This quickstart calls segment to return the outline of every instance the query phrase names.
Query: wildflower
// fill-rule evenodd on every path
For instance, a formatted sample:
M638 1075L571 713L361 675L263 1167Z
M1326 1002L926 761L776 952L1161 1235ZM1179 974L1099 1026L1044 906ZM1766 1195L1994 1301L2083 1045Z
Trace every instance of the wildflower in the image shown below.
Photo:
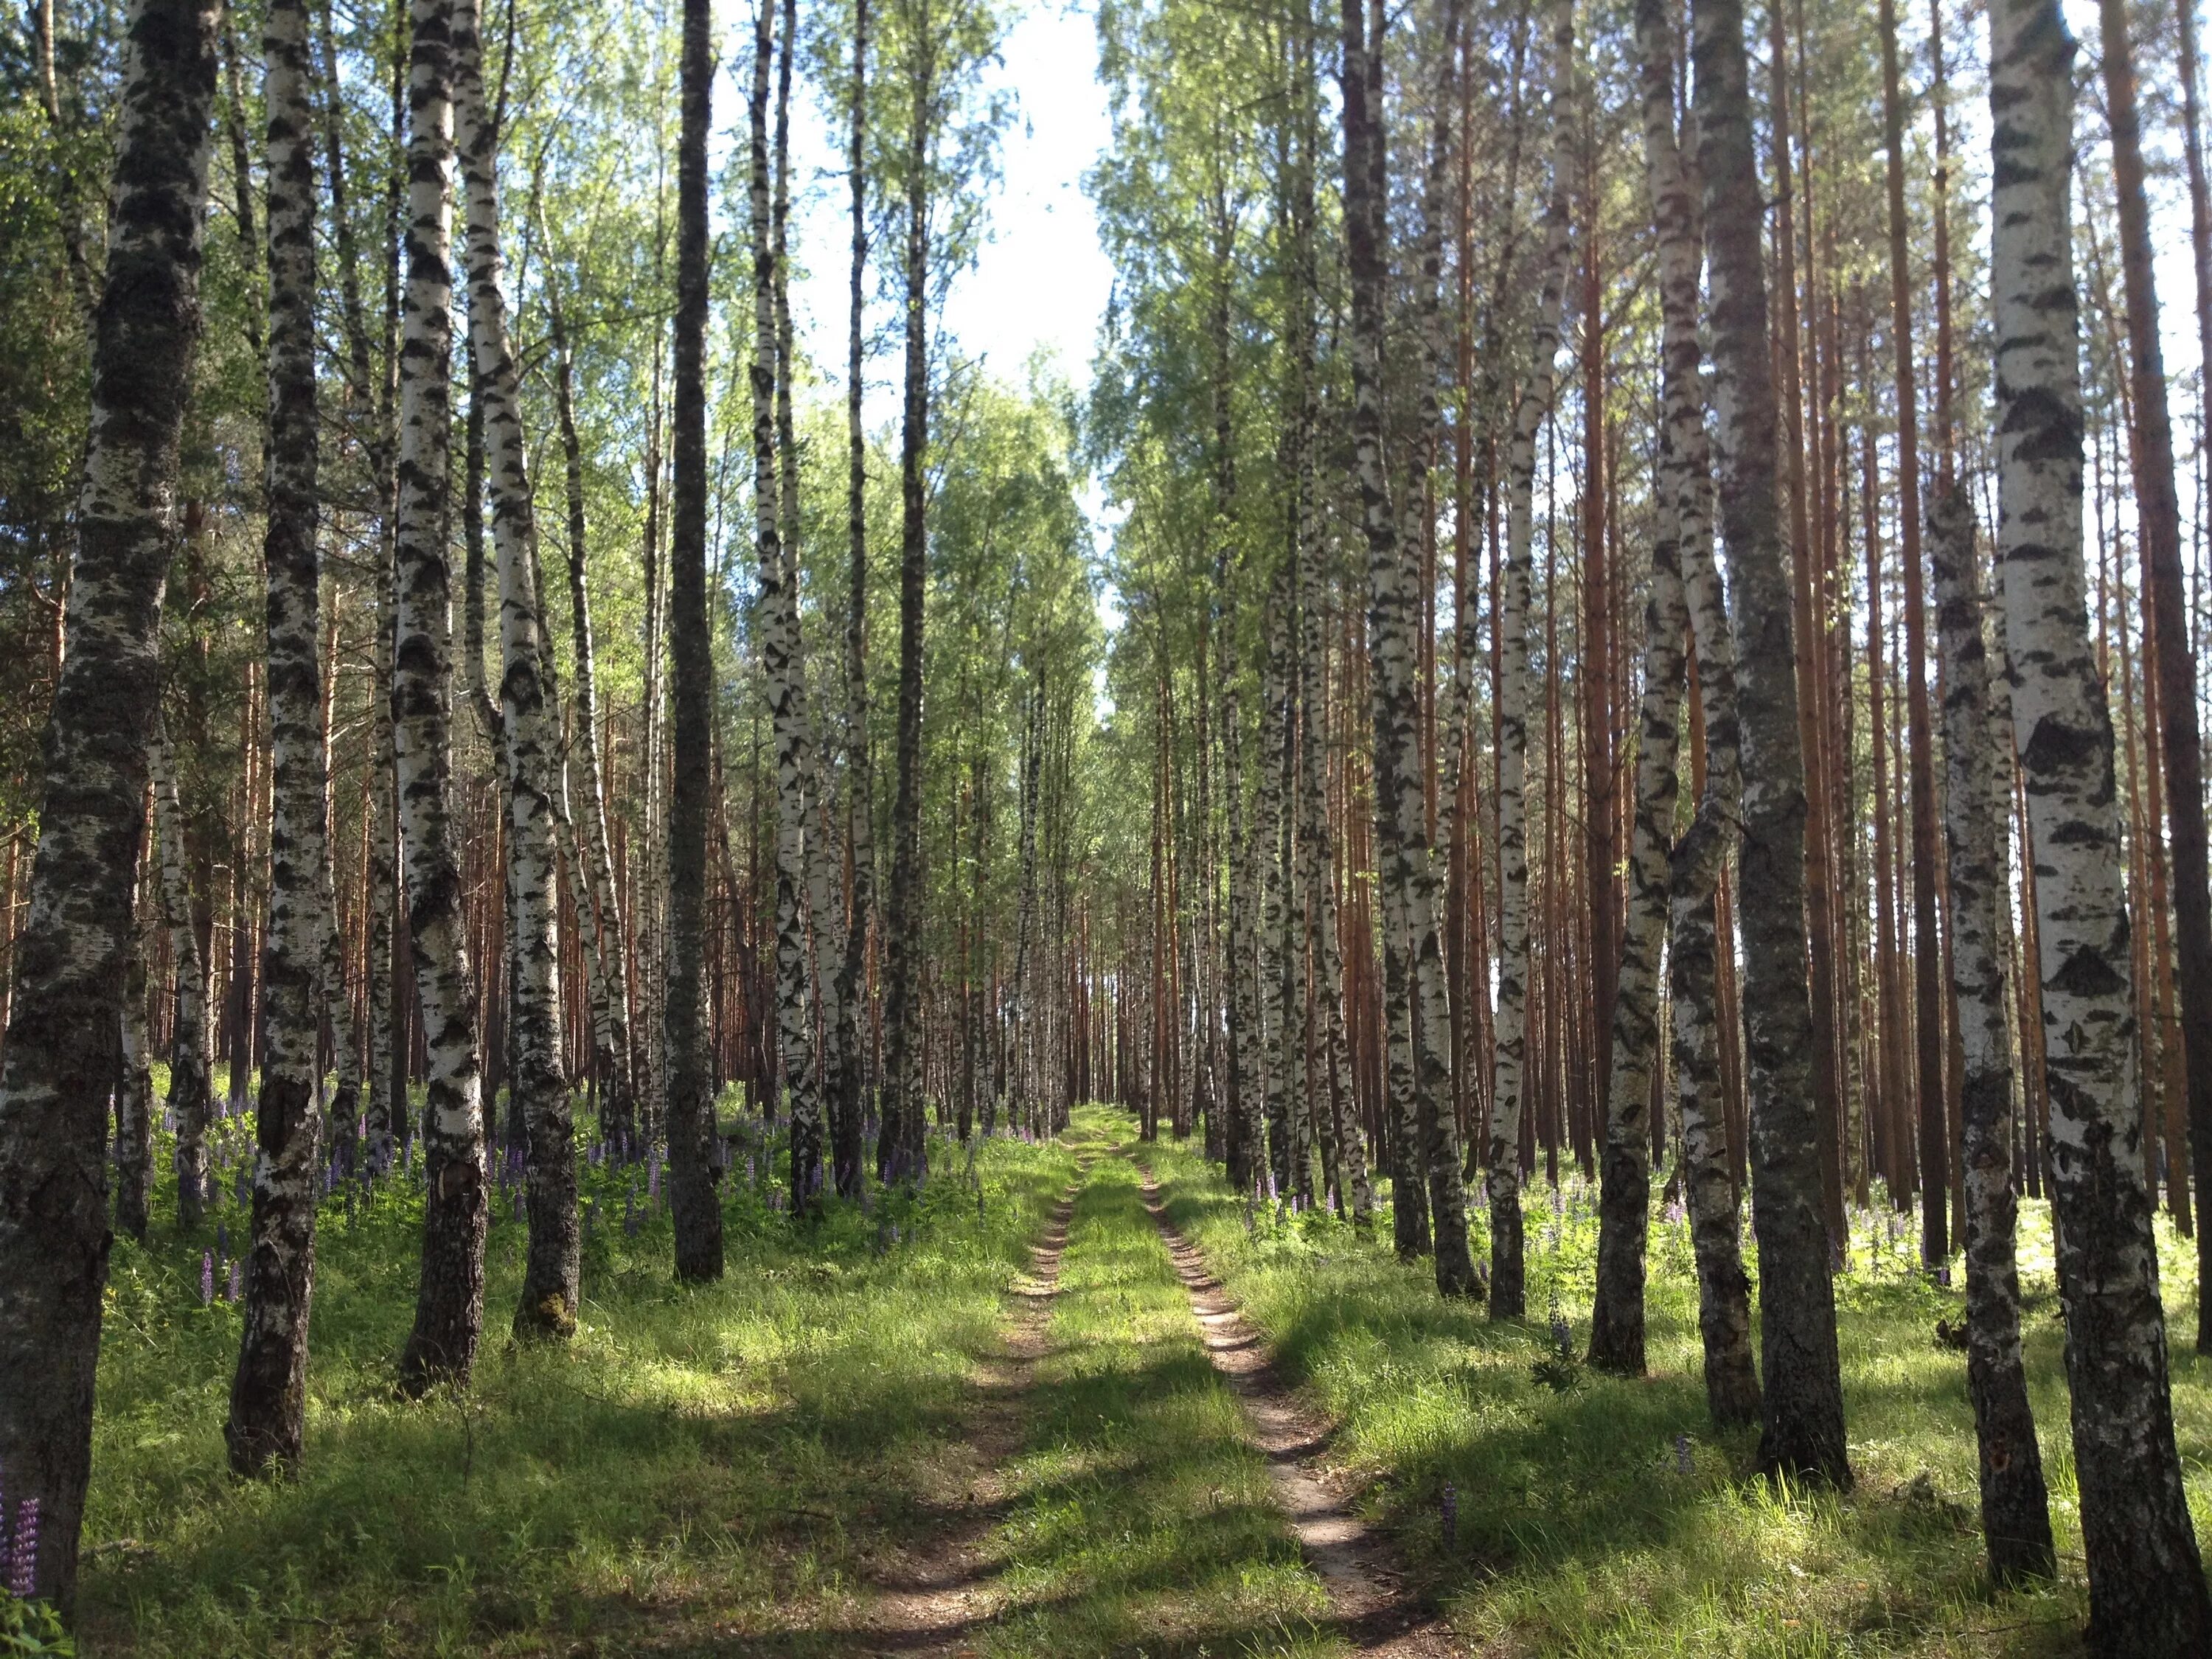
M204 1306L211 1305L214 1294L214 1260L212 1252L204 1250L201 1271L201 1290Z
M1675 1464L1678 1474L1686 1476L1693 1473L1694 1467L1690 1438L1686 1432L1676 1435L1674 1441Z
M234 1260L230 1265L226 1300L234 1304L240 1299L242 1286L242 1261Z
M1458 1515L1458 1496L1455 1484L1448 1480L1443 1487L1440 1501L1440 1514L1445 1550L1449 1551L1455 1547Z
M17 1507L17 1518L9 1559L9 1590L19 1600L29 1601L33 1594L40 1534L40 1503L36 1497L24 1498Z

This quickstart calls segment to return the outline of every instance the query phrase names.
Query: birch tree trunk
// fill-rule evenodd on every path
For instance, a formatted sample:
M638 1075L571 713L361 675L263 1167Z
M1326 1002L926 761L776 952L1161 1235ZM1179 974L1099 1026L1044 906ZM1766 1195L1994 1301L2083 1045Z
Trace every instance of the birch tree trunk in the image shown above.
M450 191L453 169L453 0L410 0L407 265L402 346L392 701L397 786L410 945L428 1058L422 1133L427 1185L421 1276L415 1322L399 1365L402 1390L417 1396L442 1382L465 1382L471 1371L482 1328L487 1208L477 994L468 961L459 872L451 819L453 589L447 532L450 507L450 371L453 326Z
M2021 1356L2009 1122L2013 1078L2007 1019L2006 954L1999 931L1999 907L2010 902L1998 838L2001 822L1991 749L2000 741L2009 757L2010 732L1997 732L1990 710L1972 508L1963 489L1942 489L1930 509L1927 543L1937 591L1939 633L1946 674L1942 709L1954 976L1958 988L1964 1066L1960 1086L1966 1183L1968 1371L1978 1438L1984 1530L1991 1576L1999 1583L2052 1576L2056 1567L2045 1483Z
M791 1111L790 1177L793 1212L806 1213L819 1204L823 1139L816 1042L811 1017L812 967L808 952L810 881L805 777L808 763L793 563L784 546L781 526L776 422L778 337L775 316L776 254L771 223L768 115L773 14L765 3L757 10L750 100L750 197L755 324L750 376L754 460L755 542L758 563L758 625L773 732L776 787L776 1006L779 1048Z
M918 0L908 24L909 78L903 297L904 381L901 445L902 510L899 674L891 886L885 931L885 1091L878 1157L879 1179L908 1179L921 1173L923 1148L919 1014L920 849L920 753L922 725L924 615L927 544L926 478L929 395L927 344L929 161L934 52L929 0Z
M66 611L65 649L47 726L38 845L13 961L15 981L0 1090L0 1454L13 1500L37 1500L42 1522L35 1560L15 1569L36 1596L72 1608L86 1486L108 1234L105 1170L106 1102L114 1080L124 960L131 928L131 882L143 826L148 744L157 729L159 612L171 552L178 448L192 351L199 330L198 283L219 9L201 0L134 0L125 14L106 281L94 319L89 428Z
M1572 161L1570 100L1573 70L1571 9L1570 0L1553 0L1554 38L1551 105L1554 159L1544 216L1545 237L1528 370L1516 412L1509 453L1507 541L1498 620L1500 667L1497 702L1498 844L1502 887L1495 1070L1486 1176L1492 1249L1490 1314L1493 1319L1520 1318L1526 1311L1524 1239L1520 1200L1520 1145L1527 1091L1528 916L1526 793L1534 494L1537 437L1552 400L1571 245L1567 191Z
M546 675L535 566L536 517L521 422L520 378L508 332L503 293L497 165L498 130L486 106L477 0L455 0L454 39L459 146L466 195L469 318L480 399L498 577L501 672L498 727L507 793L512 1069L507 1087L527 1135L527 1241L523 1283L513 1326L518 1337L563 1339L573 1333L579 1295L580 1246L573 1120L562 1051L560 975L556 933L559 742Z
M848 1198L859 1196L865 1188L863 1136L868 1067L859 1010L866 988L866 948L875 902L872 786L866 665L868 564L866 510L867 442L864 422L866 340L864 290L868 246L866 209L867 70L870 21L868 0L854 0L852 112L848 158L851 195L851 252L848 283L847 417L848 578L844 647L847 839L852 869L850 913L838 983L842 1066L833 1132L832 1162L836 1190Z
M161 904L175 981L167 1106L175 1120L179 1229L195 1230L202 1220L207 1170L206 1131L211 1097L209 1049L208 988L198 933L193 926L183 835L183 815L175 783L173 751L156 709L155 734L149 746L149 765L154 795L154 825Z
M115 1226L143 1244L146 1240L154 1181L150 1036L148 1023L147 910L151 897L146 865L157 855L149 823L133 874L133 902L119 1016L119 1063L114 1090L116 1194L114 1203Z
M831 1156L831 1115L842 1091L844 1023L839 1004L840 972L844 960L844 921L836 890L830 827L837 817L833 782L824 764L809 700L799 592L799 545L801 532L799 458L793 407L794 337L788 295L787 231L790 198L790 93L799 38L794 0L782 0L783 42L778 57L773 227L773 312L775 329L775 401L782 576L774 591L763 590L781 609L786 663L781 681L787 696L777 729L781 744L787 732L797 760L802 850L801 943L811 945L811 959L798 984L813 1018L811 1115L812 1131L805 1182L793 1181L793 1189L818 1194L825 1183L824 1159Z
M2142 1176L2139 1116L2133 1108L2134 1020L2110 715L2091 648L2081 553L2081 405L2070 205L2074 46L2055 0L1997 0L1991 11L1992 250L2000 514L1998 543L2013 712L2029 818L2052 1176L2074 1441L2091 1601L2090 1644L2099 1654L2146 1656L2205 1651L2212 1644L2212 1615L2176 1452L2150 1202Z
M1765 1394L1761 1468L1842 1486L1850 1484L1820 1148L1808 1059L1813 1050L1803 908L1805 805L1790 629L1792 600L1782 543L1776 470L1777 419L1762 248L1764 205L1753 153L1741 0L1694 0L1695 89L1711 293L1717 422L1722 449L1719 499L1722 536L1729 557L1741 721L1744 842L1741 890L1753 1215L1759 1243Z
M1678 793L1676 712L1681 702L1686 614L1680 569L1683 499L1677 478L1669 477L1652 539L1633 829L1629 864L1629 901L1611 1016L1611 1062L1607 1083L1596 1283L1589 1354L1591 1364L1624 1376L1644 1373L1644 1258L1649 1221L1651 1138L1649 1117L1659 1043L1659 968L1669 910L1669 858ZM1646 82L1647 151L1654 117ZM1662 467L1671 465L1670 434L1662 438ZM1671 127L1671 100L1657 115Z
M1662 343L1662 431L1656 489L1662 534L1671 526L1698 670L1692 706L1693 741L1703 738L1704 778L1695 814L1668 855L1668 985L1672 1017L1671 1042L1681 1129L1682 1183L1697 1266L1700 1329L1709 1413L1719 1425L1756 1419L1761 1401L1750 1344L1749 1285L1741 1263L1738 1198L1730 1168L1719 1062L1716 890L1737 835L1740 784L1733 641L1713 552L1711 469L1700 369L1699 307L1703 255L1700 206L1675 130L1674 23L1662 0L1641 0L1635 13L1649 191L1659 242Z
M580 891L578 915L590 964L593 1047L602 1131L619 1146L629 1147L635 1138L635 1089L623 920L614 882L607 820L605 778L598 742L597 670L587 580L587 549L581 454L574 415L573 362L556 283L547 282L549 313L556 368L556 404L564 459L568 512L567 560L575 705L574 750L583 775L582 810L574 831Z
M677 1278L692 1283L718 1279L724 1269L722 1219L713 1155L715 1115L703 981L706 951L705 906L713 745L712 633L707 598L704 345L708 280L707 145L712 66L708 0L685 0L683 14L678 232L678 259L672 417L673 471L669 566L672 777L669 816L666 952L667 1143Z
M251 1476L295 1468L303 1452L306 1373L323 1134L318 1060L321 988L331 901L327 851L327 764L321 723L318 534L319 413L315 377L315 185L307 24L304 0L271 0L264 28L267 130L269 469L265 540L267 678L272 766L269 898L261 973L264 1030L250 1248L246 1261L243 1330L224 1435L233 1472Z

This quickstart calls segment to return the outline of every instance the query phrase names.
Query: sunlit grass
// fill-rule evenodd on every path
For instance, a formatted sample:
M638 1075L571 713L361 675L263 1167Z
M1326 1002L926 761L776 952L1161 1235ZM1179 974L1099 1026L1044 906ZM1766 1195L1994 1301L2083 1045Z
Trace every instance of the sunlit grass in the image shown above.
M1109 1155L1094 1166L1076 1205L1044 1358L1037 1361L1028 1400L1030 1448L1012 1470L1013 1511L990 1546L1000 1565L1000 1621L982 1636L984 1650L995 1656L1328 1654L1342 1650L1316 1626L1328 1613L1324 1592L1305 1567L1273 1498L1264 1460L1246 1441L1240 1407L1208 1360L1188 1301L1127 1159ZM1091 1137L1113 1121L1097 1108L1079 1115L1075 1139Z
M931 1463L959 1432L974 1364L1000 1343L1003 1293L1073 1166L1064 1148L996 1140L977 1159L982 1204L948 1142L933 1147L935 1175L918 1204L865 1214L848 1206L819 1226L798 1230L769 1204L772 1146L724 1181L729 1267L720 1284L690 1291L672 1284L667 1212L641 1199L635 1234L622 1221L633 1171L587 1167L585 1192L594 1206L577 1339L564 1348L517 1348L507 1340L525 1235L503 1194L493 1206L484 1352L472 1389L408 1404L392 1395L396 1359L411 1320L421 1205L416 1186L395 1177L366 1206L325 1200L319 1233L306 1468L287 1485L238 1484L225 1474L221 1431L240 1328L238 1308L201 1302L200 1261L221 1224L235 1249L242 1226L234 1199L190 1238L175 1233L173 1179L163 1180L149 1247L117 1242L105 1324L81 1618L88 1652L174 1656L684 1652L763 1638L779 1652L844 1651L836 1634L859 1607L864 1560L927 1524L918 1504Z
M1386 1218L1367 1240L1331 1219L1249 1211L1188 1146L1152 1148L1176 1224L1197 1241L1314 1400L1342 1425L1333 1453L1369 1481L1367 1499L1449 1607L1456 1627L1487 1656L2051 1655L2076 1653L2087 1607L2046 1209L2026 1206L2021 1255L2028 1302L2026 1347L2062 1559L2062 1582L2046 1591L1996 1596L1984 1583L1964 1354L1937 1344L1936 1321L1963 1318L1963 1291L1937 1287L1911 1269L1915 1241L1878 1216L1863 1217L1838 1297L1855 1490L1843 1496L1782 1492L1751 1475L1753 1432L1715 1433L1705 1413L1689 1241L1680 1223L1654 1223L1650 1378L1629 1382L1586 1372L1559 1394L1531 1376L1554 1297L1580 1348L1587 1339L1596 1226L1592 1195L1577 1182L1554 1207L1541 1186L1528 1190L1531 1322L1494 1327L1480 1304L1450 1305L1436 1297L1427 1263L1395 1261ZM2212 1519L2212 1388L2185 1340L2175 1352L2178 1432L2200 1537ZM2170 1325L2193 1329L2193 1255L2160 1222ZM1447 1481L1459 1495L1455 1540L1446 1547L1439 1498Z

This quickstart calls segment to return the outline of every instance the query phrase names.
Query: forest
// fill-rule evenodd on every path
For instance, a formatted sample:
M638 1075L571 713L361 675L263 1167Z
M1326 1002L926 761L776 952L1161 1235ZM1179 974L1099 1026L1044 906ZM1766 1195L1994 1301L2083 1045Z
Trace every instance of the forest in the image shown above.
M2212 621L2212 217L2197 0L26 0L0 32L0 1656L2212 1656L2212 908L2202 660ZM1013 350L1024 307L1079 349ZM1039 68L1037 27L1077 47L1066 74Z

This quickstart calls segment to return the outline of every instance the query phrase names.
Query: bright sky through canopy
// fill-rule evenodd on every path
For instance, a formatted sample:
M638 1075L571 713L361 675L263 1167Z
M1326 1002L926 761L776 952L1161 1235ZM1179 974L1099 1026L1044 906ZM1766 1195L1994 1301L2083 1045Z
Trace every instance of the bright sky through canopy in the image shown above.
M994 374L1018 385L1032 355L1042 348L1078 388L1086 386L1098 326L1110 295L1114 275L1097 234L1096 216L1083 181L1111 137L1105 90L1097 80L1096 15L1081 5L1063 8L1048 0L1024 10L1008 33L993 83L1014 91L1017 117L1001 139L1002 183L988 198L989 236L976 264L956 278L941 321L963 359L981 357ZM804 279L794 287L793 304L815 361L842 378L849 217L842 131L831 131L817 104L793 124L800 174L807 185L797 253ZM870 365L871 425L895 415L899 362L894 343ZM878 328L890 319L871 283L870 321ZM878 276L898 251L878 244L874 252Z

